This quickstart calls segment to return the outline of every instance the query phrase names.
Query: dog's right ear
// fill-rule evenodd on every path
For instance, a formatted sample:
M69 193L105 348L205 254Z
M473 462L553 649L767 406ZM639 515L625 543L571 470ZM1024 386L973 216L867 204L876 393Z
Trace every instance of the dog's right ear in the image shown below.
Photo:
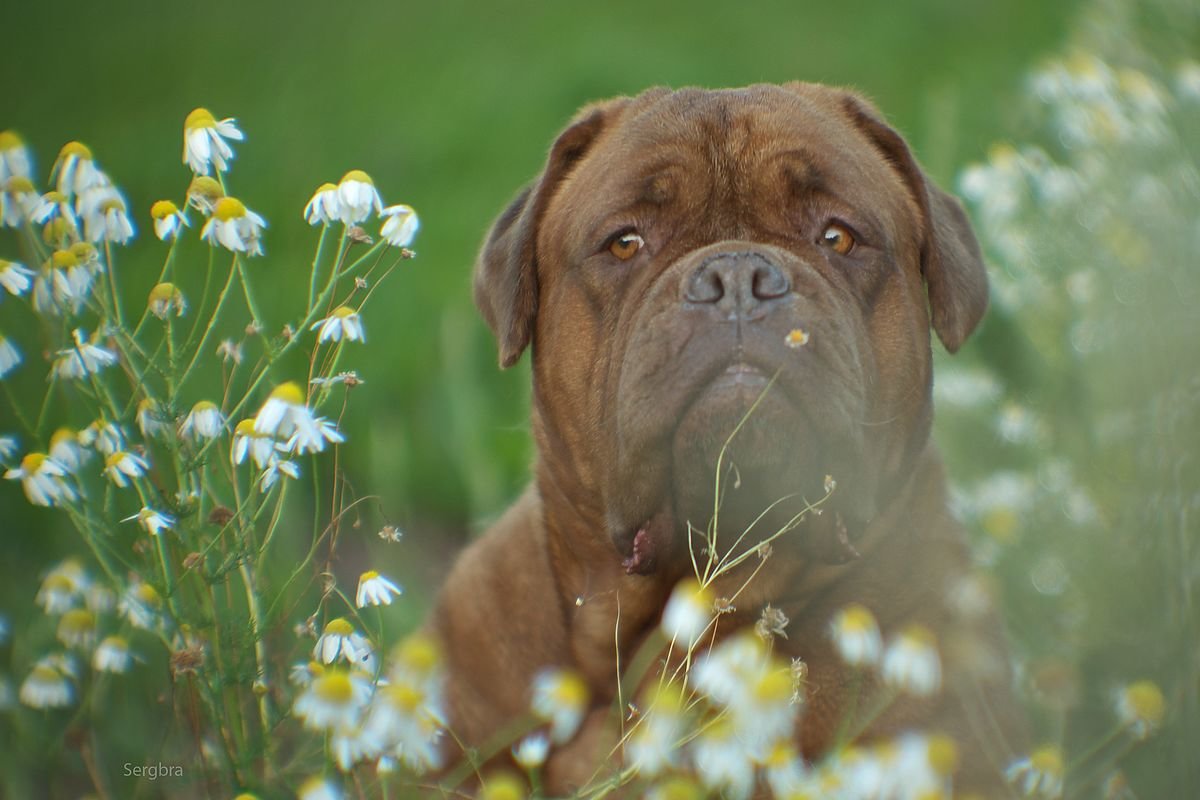
M557 188L593 144L615 113L629 101L625 97L584 107L554 143L541 176L520 192L494 223L477 258L474 276L474 297L476 304L497 340L501 368L514 365L531 341L537 311L538 291L536 240L541 219Z

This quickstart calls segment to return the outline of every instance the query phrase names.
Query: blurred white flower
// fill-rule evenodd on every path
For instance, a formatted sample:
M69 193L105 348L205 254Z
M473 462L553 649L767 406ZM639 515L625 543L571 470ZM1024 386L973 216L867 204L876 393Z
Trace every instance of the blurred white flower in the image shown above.
M65 611L59 622L56 633L58 640L68 647L83 649L89 649L93 646L96 636L96 619L94 614L86 608L76 608Z
M1010 764L1005 771L1006 777L1022 796L1043 798L1043 800L1054 800L1062 796L1063 790L1064 762L1062 752L1056 746L1048 745L1035 750L1030 756L1019 759Z
M319 776L313 776L302 783L297 793L298 800L342 800L343 795L334 783Z
M75 348L58 351L53 367L56 376L66 379L81 379L88 375L97 373L102 369L117 363L117 357L115 353L94 343L100 339L98 330L93 340L89 341L82 329L74 329L73 334Z
M215 438L222 432L225 422L225 418L216 404L210 401L198 401L180 425L180 436L198 442Z
M22 176L12 176L0 185L0 223L8 227L17 228L32 220L32 216L41 203L41 198L30 179Z
M409 247L419 229L419 219L414 209L407 205L400 204L383 208L380 215L385 218L380 234L392 247Z
M700 584L695 578L686 578L676 585L664 609L661 624L662 630L669 640L676 642L689 651L707 628L713 616L713 598L711 592Z
M926 627L914 624L904 630L890 641L883 656L881 671L884 682L896 688L921 697L931 695L940 687L941 675L940 659L933 633Z
M327 318L317 321L311 326L310 331L320 329L317 342L322 343L326 341L340 341L344 337L349 341L365 341L365 334L360 316L356 310L346 306L338 306Z
M334 730L356 726L370 698L372 689L370 681L360 672L343 669L332 669L326 671L312 681L295 701L292 713L303 721L305 727L316 730Z
M124 244L134 237L135 229L127 212L125 200L115 188L110 186L91 190L81 196L80 204L85 208L79 213L83 219L85 238L94 243L102 241L119 244Z
M63 674L50 665L38 663L20 687L19 696L20 702L35 709L61 708L70 705L73 701L74 693L72 684Z
M18 452L19 446L19 440L12 436L5 435L0 437L0 462L7 462Z
M260 479L260 492L266 493L279 479L280 475L296 480L300 475L299 467L290 461L275 459L267 466Z
M338 195L338 187L334 184L328 182L321 185L316 191L304 210L304 217L310 225L327 224L340 220L342 216L342 210Z
M158 200L151 207L151 216L154 222L155 235L163 242L177 237L184 226L190 225L185 212L179 210L174 203L168 200Z
M75 473L81 465L91 457L91 452L82 445L79 440L79 432L65 426L56 430L50 438L49 457L70 472Z
M390 605L393 597L402 594L402 589L390 580L376 571L370 570L361 574L356 595L356 605L360 608L367 606Z
M232 252L259 255L263 252L260 239L262 229L266 227L266 223L261 216L250 210L238 199L231 197L223 197L215 202L212 214L202 230L201 237L206 241L219 244Z
M118 450L106 457L104 473L117 487L124 488L132 483L131 479L141 477L149 468L148 462L141 456L135 453Z
M539 672L533 680L532 689L531 709L537 717L550 723L549 736L554 743L560 744L569 740L581 724L589 698L588 688L581 676L572 670L549 668Z
M187 190L187 204L201 212L205 216L209 216L214 212L216 203L226 195L219 181L209 177L201 175L193 178Z
M15 131L7 130L0 132L0 184L12 177L19 176L32 178L32 160L28 149L21 138Z
M373 651L369 641L361 634L356 631L351 623L344 618L338 617L328 622L313 651L313 657L323 663L328 664L332 663L340 658L357 667L370 669L373 665Z
M736 800L743 800L749 796L755 781L755 765L732 721L727 717L720 717L705 725L691 745L693 761L703 784L719 796Z
M851 604L837 613L831 622L830 633L836 648L844 661L853 666L864 666L878 663L882 649L882 639L875 617L869 610L859 604Z
M93 667L96 671L118 674L127 672L132 664L134 656L125 637L114 635L103 639L94 652L92 662Z
M78 195L88 189L108 184L107 176L96 167L90 148L77 141L73 141L65 145L60 151L51 172L51 181L57 180L57 190L62 194L69 197Z
M269 434L257 432L254 428L254 418L248 418L239 422L235 428L231 453L231 459L235 465L243 463L247 457L251 458L260 469L264 469L279 458L277 454L280 447L276 440Z
M1194 103L1200 102L1200 63L1190 60L1180 62L1175 71L1174 80L1174 89L1181 99Z
M169 425L158 402L148 397L139 402L136 414L136 423L143 436L148 439L158 436L169 429Z
M186 313L187 305L185 299L180 289L174 283L164 282L154 286L149 294L147 306L149 312L159 319L164 320L173 313L178 317Z
M185 117L184 132L184 145L182 161L187 164L193 172L199 175L208 175L212 166L219 172L224 172L228 167L227 162L233 158L233 152L226 140L242 141L245 135L236 127L236 119L228 118L218 121L210 111L204 108L196 108Z
M1117 692L1115 706L1118 719L1134 738L1140 740L1146 739L1161 726L1166 713L1166 704L1162 691L1153 681L1141 680L1124 687Z
M545 762L549 751L550 743L548 736L543 732L536 732L526 736L517 742L512 748L513 759L522 769L529 771L541 767Z
M174 517L163 512L156 511L148 507L143 507L138 513L122 519L121 522L137 521L139 525L150 534L156 536L164 530L172 529L176 521Z
M2 335L0 335L0 379L2 379L15 369L23 361L20 353L10 341Z
M106 586L96 582L92 582L85 588L84 597L86 607L95 614L106 614L112 611L116 605L116 596L114 591Z
M45 225L53 223L57 220L61 221L63 233L68 232L74 235L78 236L78 222L69 198L62 193L55 190L43 194L39 202L30 215L32 221L40 225Z
M34 505L45 506L57 505L74 500L76 496L75 492L63 479L69 473L63 466L43 453L33 452L26 455L17 468L6 470L4 477L10 480L20 480L28 500Z
M305 404L304 391L295 382L285 382L274 389L254 419L254 431L287 441L287 449L291 452L321 452L327 442L339 443L345 440L332 422L315 416Z
M20 263L0 259L0 285L9 293L15 296L19 296L25 293L31 286L34 272Z
M625 745L625 761L642 776L651 777L679 764L680 747L685 731L685 700L678 685L666 684L653 689L639 721L632 731Z
M382 210L382 201L369 175L361 170L352 170L344 175L337 187L337 192L341 221L348 225L362 223L373 213L379 214Z
M159 626L161 622L160 614L162 606L162 597L153 586L140 580L136 580L127 587L118 605L118 613L129 621L133 626L146 630L153 630Z
M445 717L437 695L426 682L401 679L382 687L377 693L363 724L364 733L374 742L380 752L399 759L414 772L421 774L441 765L440 741L442 730L439 720Z

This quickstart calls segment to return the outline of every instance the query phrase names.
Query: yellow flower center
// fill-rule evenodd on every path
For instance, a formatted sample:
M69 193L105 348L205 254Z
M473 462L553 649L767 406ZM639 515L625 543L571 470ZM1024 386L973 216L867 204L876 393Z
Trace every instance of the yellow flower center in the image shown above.
M365 183L369 185L373 185L373 181L364 171L358 170L351 170L345 174L341 180L341 183L354 182L358 182Z
M1155 683L1147 680L1134 683L1125 689L1125 698L1129 707L1138 719L1154 726L1160 724L1165 714L1165 703L1163 694Z
M224 197L217 201L213 212L215 217L220 221L227 222L233 219L246 216L246 208L242 202L232 197Z
M432 671L440 662L440 652L435 642L427 636L417 634L409 637L398 646L394 654L395 660L420 673Z
M372 570L363 573L360 577L360 582L364 583L370 581L374 580L379 577L379 572Z
M53 253L51 257L52 265L56 268L62 269L77 266L79 262L78 257L70 250L58 250Z
M107 213L112 211L125 212L125 207L124 203L120 198L114 197L109 197L102 202L99 207L100 211Z
M193 406L192 413L205 413L217 410L216 404L211 401L199 401Z
M1062 753L1058 748L1052 745L1048 745L1038 749L1031 756L1030 762L1035 771L1056 777L1061 776L1064 769Z
M102 642L100 646L108 649L124 651L128 649L128 642L123 637L116 635L106 637Z
M254 429L254 418L248 418L239 422L235 427L235 435L254 437L257 438L257 433Z
M185 119L185 130L193 130L203 128L211 128L216 126L216 120L210 111L204 107L199 107L190 112Z
M928 743L927 758L932 769L938 774L944 776L951 775L958 767L958 749L956 744L950 737L943 735L932 735Z
M333 191L336 191L337 187L336 185L332 183L327 182L320 185L313 194L320 194Z
M86 160L92 160L93 156L91 150L85 145L77 141L72 141L63 146L59 154L59 159L62 160L71 157Z
M844 609L841 615L841 627L848 633L861 633L869 631L876 627L876 622L871 612L861 605L854 604Z
M106 457L106 467L113 468L117 466L127 458L127 454L123 451L115 451Z
M906 645L913 648L926 649L932 649L936 647L936 640L933 633L923 625L915 624L906 628L901 636Z
M52 593L63 592L70 592L74 591L75 586L72 580L64 574L53 574L48 576L43 583L42 590L48 592Z
M354 631L353 626L344 618L339 617L332 620L326 625L325 634L345 637L351 635Z
M778 769L787 766L794 758L796 754L792 745L786 741L778 741L772 747L765 760L765 765L770 768Z
M34 184L27 178L23 176L11 176L7 183L7 191L12 194L34 193Z
M13 130L6 130L0 133L0 150L7 150L19 148L24 144L21 139Z
M314 682L313 689L319 698L328 702L343 705L349 703L353 698L353 685L348 675L340 671L327 673Z
M215 200L224 196L224 192L219 182L211 177L203 176L198 176L193 179L189 185L187 193L189 197L197 196L213 200Z
M20 464L20 469L28 475L36 473L40 468L47 457L45 453L31 452L24 457Z
M785 343L791 347L798 347L807 343L809 339L809 335L801 329L797 328L790 331L785 338Z
M520 783L513 777L509 775L502 775L490 778L480 794L480 800L524 800L526 794Z
M94 615L89 611L85 609L73 609L66 612L63 616L60 623L60 630L70 633L82 633L90 630L94 627L95 621Z
M69 249L81 263L86 263L99 257L96 249L92 244L85 242L80 242L72 245Z
M398 709L411 714L421 707L424 697L423 693L417 688L406 683L388 685L385 690L386 696L390 703Z
M66 202L66 197L61 193L55 190L51 190L45 194L43 198L46 202L56 204L62 204Z
M157 220L161 220L178 213L178 208L174 203L168 200L159 200L152 205L151 210L151 216Z
M156 607L161 604L161 597L157 591L153 586L147 583L142 583L137 586L134 593L136 598L144 604Z
M289 381L279 385L272 392L270 396L273 399L279 399L291 405L303 405L305 401L305 396L303 391L297 383Z
M73 429L66 427L61 427L54 432L50 439L50 447L52 449L65 442L69 441L74 442L77 434Z
M982 525L985 531L998 541L1003 542L1011 541L1018 530L1020 521L1016 511L1006 507L997 507L987 512L982 519Z
M778 669L774 669L763 676L756 682L753 688L754 699L764 703L770 704L787 702L791 695L793 685L789 671Z
M572 672L564 672L559 675L558 679L551 689L551 694L558 704L573 708L581 707L587 702L588 696L587 687L579 676Z
M43 228L42 239L48 245L53 246L61 242L67 237L68 233L71 229L69 224L65 218L57 217L48 221Z
M61 681L61 675L54 668L47 665L39 665L35 666L31 673L31 679L35 681L44 683L57 682Z
M332 312L331 316L341 319L345 319L357 314L356 310L346 306L340 306Z

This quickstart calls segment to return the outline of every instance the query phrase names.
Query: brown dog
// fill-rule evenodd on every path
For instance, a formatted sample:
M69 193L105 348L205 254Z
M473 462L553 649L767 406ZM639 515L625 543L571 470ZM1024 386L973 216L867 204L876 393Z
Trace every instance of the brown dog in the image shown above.
M816 756L829 746L850 704L850 681L830 642L828 623L839 609L855 601L875 611L885 635L917 620L938 634L946 679L934 700L898 702L869 725L867 740L914 728L950 733L965 756L956 786L993 787L1022 725L1008 692L1009 673L999 625L990 609L963 614L948 598L969 567L962 533L946 511L944 479L931 439L931 326L948 350L956 351L985 313L988 286L978 247L961 207L927 180L902 139L867 102L849 92L805 83L721 91L655 90L586 107L555 142L543 173L499 217L479 256L475 300L499 341L500 363L507 368L530 346L533 360L533 428L538 453L533 484L499 522L462 555L445 586L431 622L448 655L450 725L461 742L479 746L528 711L531 678L547 665L571 667L587 677L596 713L576 739L551 757L548 780L559 790L586 779L614 745L599 722L616 697L618 670L658 624L670 589L691 570L688 527L704 530L713 515L717 457L737 424L745 421L725 453L719 528L737 533L776 503L753 530L773 532L809 501L825 496L825 475L838 484L822 510L773 543L773 553L718 625L718 637L755 622L768 602L791 620L775 649L808 664L807 706L798 735L805 755ZM716 595L732 596L758 564L754 558L715 585Z

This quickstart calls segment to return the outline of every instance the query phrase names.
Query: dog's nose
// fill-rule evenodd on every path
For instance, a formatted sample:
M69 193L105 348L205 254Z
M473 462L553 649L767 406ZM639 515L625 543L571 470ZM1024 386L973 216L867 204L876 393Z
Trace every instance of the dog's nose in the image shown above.
M747 316L768 302L785 296L791 291L791 283L785 272L763 254L750 251L714 254L705 260L685 279L683 297L685 302L698 305L712 305L740 316Z

